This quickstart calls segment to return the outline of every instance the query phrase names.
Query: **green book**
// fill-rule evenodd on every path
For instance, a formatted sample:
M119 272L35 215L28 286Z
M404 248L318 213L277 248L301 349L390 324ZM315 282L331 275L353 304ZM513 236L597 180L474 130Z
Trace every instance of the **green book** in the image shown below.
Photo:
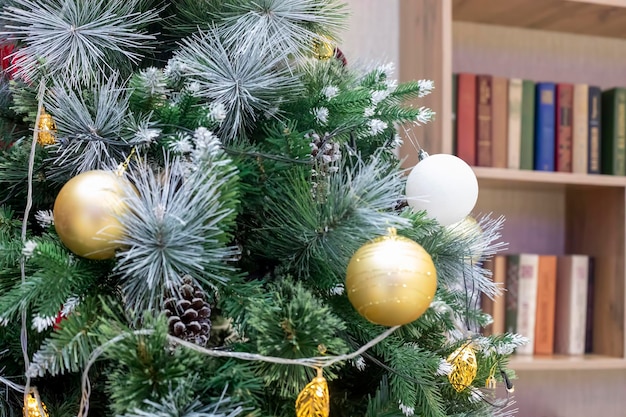
M520 256L517 254L507 255L506 266L506 271L505 286L506 290L505 297L505 331L511 333L516 333L517 329L518 303L519 275Z
M521 120L520 162L520 169L530 170L534 170L534 140L535 104L535 82L528 80L523 80L522 85Z
M626 88L620 87L602 91L601 102L602 109L601 128L601 170L602 174L613 175L626 175Z

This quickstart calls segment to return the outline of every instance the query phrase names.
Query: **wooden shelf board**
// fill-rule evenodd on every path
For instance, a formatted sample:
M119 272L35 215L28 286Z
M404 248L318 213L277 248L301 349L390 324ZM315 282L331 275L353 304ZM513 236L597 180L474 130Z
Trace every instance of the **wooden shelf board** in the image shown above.
M533 29L564 32L626 39L626 0L479 0L453 0L452 20L520 27Z
M536 171L481 167L471 167L478 178L480 185L485 185L493 187L509 187L513 185L520 188L530 188L534 189L551 188L557 189L570 188L601 187L623 188L626 187L626 177L618 176L588 174L579 174L555 172Z
M555 371L560 370L564 371L581 370L617 370L626 369L626 359L596 355L570 356L563 355L545 356L525 356L513 355L508 366L517 371Z

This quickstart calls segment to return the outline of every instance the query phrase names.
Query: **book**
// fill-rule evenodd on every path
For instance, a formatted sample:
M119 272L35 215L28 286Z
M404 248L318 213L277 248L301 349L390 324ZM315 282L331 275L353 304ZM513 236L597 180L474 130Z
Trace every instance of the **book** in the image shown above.
M585 339L585 353L593 353L593 321L594 315L593 315L595 291L594 292L595 276L595 257L589 257L588 262L588 275L587 298L586 316Z
M480 303L480 307L483 312L493 317L493 308L494 300L484 293L481 293ZM492 280L493 280L494 276L494 260L495 256L484 260L481 266L486 270L490 271ZM492 334L493 323L482 328L482 333L484 336L488 336Z
M476 136L476 123L477 119L476 112L476 75L469 73L459 73L457 74L456 129L456 155L471 166L476 165L476 151L477 147Z
M527 338L529 343L517 348L516 353L524 355L532 355L534 351L536 307L537 303L537 288L539 255L533 254L509 254L506 259L506 276L505 315L505 332L516 333Z
M572 172L584 174L588 172L588 162L589 158L588 154L589 146L589 86L586 84L575 84L573 90L572 130Z
M491 298L483 293L481 297L481 307L482 311L490 315L493 319L492 323L483 329L483 334L486 336L494 334L501 334L505 332L505 292L503 291L501 295ZM483 267L491 272L491 279L501 290L505 290L506 286L507 264L507 257L504 255L496 255L484 261Z
M604 174L621 176L626 175L626 88L618 87L601 92L601 99L602 112L601 123L601 172Z
M530 80L522 80L521 123L520 163L520 169L530 170L534 170L534 147L535 125L535 83Z
M493 319L492 328L492 334L503 334L505 331L505 291L500 295L495 297L493 301L492 313L491 314ZM493 274L492 278L494 283L499 286L503 290L505 290L505 285L507 269L507 259L505 255L497 255L493 257Z
M492 75L476 75L477 88L476 93L477 97L476 110L477 114L476 137L477 142L476 161L476 166L481 166L488 167L492 166L492 101Z
M513 78L509 80L508 89L508 110L507 133L507 167L511 169L520 169L521 161L521 147L522 125L522 93L523 81L519 78Z
M535 334L538 278L539 255L535 254L519 254L518 274L517 303L517 333L527 338L528 343L516 349L517 354L524 355L533 355L535 348Z
M505 331L509 333L517 333L518 300L519 280L519 268L520 256L516 254L511 254L506 256L506 272L505 285L506 289L505 298Z
M507 168L508 122L508 78L497 76L492 76L492 83L491 116L492 126L491 130L492 140L492 152L491 167Z
M588 174L601 174L601 117L602 113L601 98L601 89L596 86L589 86L588 91L589 102L588 107L588 123L589 127L588 140Z
M555 308L556 297L557 275L557 256L553 255L538 255L537 272L535 322L534 345L534 353L540 355L551 355L554 351Z
M458 79L458 74L454 73L452 75L452 109L451 116L452 134L453 154L458 156L457 143L457 121L456 117L458 93L457 89L458 87L457 83Z
M535 146L534 153L534 169L542 171L555 171L555 165L555 83L549 82L541 82L536 84Z
M557 83L555 91L555 112L555 122L556 126L555 131L555 171L562 172L572 172L572 133L573 123L572 119L573 101L573 84L565 83Z
M587 313L587 304L589 277L589 257L585 255L567 255L558 257L555 340L555 352L560 354L581 355L585 353L585 348Z

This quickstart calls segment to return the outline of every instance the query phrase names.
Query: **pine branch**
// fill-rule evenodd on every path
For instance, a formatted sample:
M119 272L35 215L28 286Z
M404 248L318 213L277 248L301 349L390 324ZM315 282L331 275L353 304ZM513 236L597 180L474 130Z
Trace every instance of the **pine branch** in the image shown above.
M55 120L58 130L58 143L48 148L53 162L50 168L50 178L63 183L72 176L93 169L110 169L123 160L130 150L130 145L121 138L123 128L128 108L128 97L125 89L119 86L117 76L112 76L90 90L77 91L70 87L57 84L47 98L46 107Z
M93 298L86 298L77 308L74 312L64 319L60 329L54 332L50 336L33 356L28 373L31 377L43 377L47 374L54 376L68 372L77 372L82 369L87 362L93 350L99 346L101 341L99 336L94 332L101 314L100 302Z
M182 65L189 80L198 84L197 95L208 102L222 104L226 111L226 116L217 133L227 142L232 142L239 136L245 136L246 129L250 129L259 116L265 113L273 113L277 103L277 98L290 96L297 93L299 86L298 79L281 64L283 58L274 56L267 52L273 45L255 45L249 48L233 51L222 39L216 29L211 29L184 40L181 49L177 51L174 59Z
M284 57L291 54L298 56L307 55L312 55L313 46L315 41L323 41L324 37L337 40L337 35L343 28L347 15L344 4L334 0L264 0L252 2L241 0L234 0L228 5L223 24L223 30L226 35L227 43L237 43L242 51L258 45L272 45L267 50L269 54Z
M255 339L257 351L264 355L294 359L319 356L327 351L332 354L341 354L347 351L346 343L336 335L345 328L344 323L299 283L294 283L288 278L270 286L269 291L275 296L268 302L261 300L252 300L248 310L247 324L251 329L250 336ZM299 366L279 365L264 363L258 366L258 373L273 390L285 397L296 395L302 387L308 383L315 373L311 368ZM331 379L335 376L330 368L326 368L326 377Z
M367 412L366 417L407 417L392 400L390 396L388 380L385 375L381 380L374 397L369 397Z
M32 0L13 0L12 5L4 8L0 17L8 22L2 35L25 44L16 54L20 62L15 64L16 74L19 78L35 80L43 68L48 75L66 79L71 84L88 83L99 74L109 74L131 64L137 63L142 57L141 53L149 49L148 43L155 38L145 33L144 28L149 24L158 20L158 13L155 9L139 11L147 5L143 0L94 0L89 2L66 0L53 0L44 3Z
M268 258L282 261L294 269L295 276L304 279L310 279L310 284L322 289L329 289L343 281L345 270L350 258L359 247L375 236L385 234L388 227L405 227L406 220L388 211L399 199L402 193L402 180L398 172L392 172L384 159L377 155L367 162L361 161L350 167L346 161L338 171L328 177L327 191L319 200L313 196L311 183L304 173L288 174L268 190L265 207L265 221L258 240L253 243L254 249Z
M50 237L45 236L41 238L34 238L29 241L29 247L30 255L27 262L28 280L23 283L16 284L11 290L0 296L0 316L9 320L22 310L29 310L43 319L50 317L55 317L64 302L70 297L84 295L99 279L103 266L99 263L80 258L74 258L65 247Z
M224 395L216 402L212 404L204 405L197 399L190 401L185 401L185 397L181 397L180 388L171 390L160 402L148 400L144 400L144 406L136 409L119 417L236 417L242 414L246 410L239 404L235 403L229 398Z
M142 320L144 328L151 328L155 330L149 335L135 335L124 339L107 350L106 355L112 362L112 367L107 379L107 390L110 396L112 410L117 414L124 414L136 409L141 409L146 400L156 402L167 397L171 390L179 388L178 395L182 399L186 398L191 399L194 395L195 370L203 366L202 358L190 350L171 347L167 339L167 323L165 317L152 318L148 315L144 315Z
M227 160L217 163L219 158L210 158L206 165L186 175L185 170L179 159L166 157L166 165L162 172L156 172L144 162L131 171L131 177L140 194L131 194L127 202L129 210L119 219L127 232L120 242L127 249L118 254L115 270L120 276L120 281L129 307L137 311L160 308L166 294L176 290L183 284L182 277L187 273L206 288L217 282L225 282L232 269L227 263L236 253L234 248L225 246L223 242L224 230L228 229L233 209L225 206L221 192L236 173Z

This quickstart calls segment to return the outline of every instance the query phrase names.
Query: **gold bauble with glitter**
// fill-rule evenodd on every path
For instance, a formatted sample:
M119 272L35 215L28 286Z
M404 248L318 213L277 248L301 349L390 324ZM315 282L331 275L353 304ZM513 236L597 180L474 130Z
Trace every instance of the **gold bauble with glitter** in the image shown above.
M116 249L121 248L117 241L124 236L124 231L118 219L127 209L125 198L127 191L133 189L132 185L122 177L114 172L101 170L92 170L80 174L74 177L63 186L56 198L53 211L55 229L61 240L72 252L82 257L98 260L109 259L114 257Z
M328 417L330 413L330 400L327 382L320 369L317 376L310 382L306 386L299 394L296 400L296 417Z
M335 50L333 45L328 39L321 37L313 40L313 53L315 57L319 60L328 60L334 56Z
M56 134L57 130L56 125L51 115L42 108L39 117L39 122L37 128L37 142L42 146L54 144L56 141Z
M451 384L456 391L460 392L471 385L475 378L477 373L477 361L474 349L471 343L468 343L458 348L448 356L447 360L452 366L452 370L448 376Z
M437 273L431 257L422 246L409 239L396 235L395 230L391 229L389 234L375 239L359 248L349 262L346 275L346 289L349 300L357 311L365 318L373 323L388 326L402 325L414 321L424 313L432 301L437 287Z
M40 410L37 397L32 393L30 393L25 401L23 409L23 417L50 417L46 406L42 401ZM43 414L42 415L41 410L43 410Z

